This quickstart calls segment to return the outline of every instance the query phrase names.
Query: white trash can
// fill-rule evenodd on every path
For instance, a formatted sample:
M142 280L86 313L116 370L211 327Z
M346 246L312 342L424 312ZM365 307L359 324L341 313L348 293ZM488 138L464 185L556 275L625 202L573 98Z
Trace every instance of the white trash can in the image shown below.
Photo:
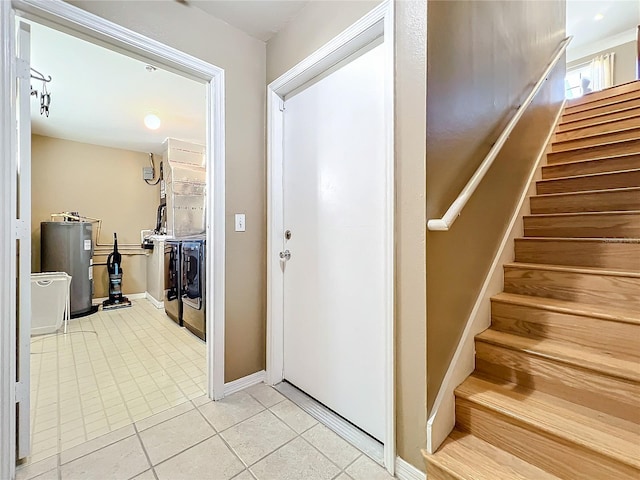
M64 272L49 272L45 273L31 273L31 336L52 333L57 331L65 320L65 334L70 312L70 288L72 277Z

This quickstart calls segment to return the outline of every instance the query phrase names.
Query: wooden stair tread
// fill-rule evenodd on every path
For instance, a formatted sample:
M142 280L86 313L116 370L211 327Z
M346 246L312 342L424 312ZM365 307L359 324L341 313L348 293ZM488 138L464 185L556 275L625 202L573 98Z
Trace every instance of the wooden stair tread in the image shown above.
M626 118L636 115L636 111L640 108L640 100L638 99L627 101L616 104L617 108L612 110L599 112L579 119L565 119L565 115L563 115L563 119L558 126L557 133L562 133L576 129L582 128L586 126L590 126Z
M564 162L560 162L550 165L544 165L542 168L542 178L546 179L589 174L610 172L635 169L640 168L640 154L629 154L584 160ZM567 172L574 172L568 175Z
M552 150L550 153L547 153L547 164L552 164L569 161L588 160L595 158L600 158L604 156L615 155L621 155L635 153L640 153L640 138L628 138L630 139L615 140L608 142L603 142L595 145L583 146L577 146L559 151Z
M525 215L525 217L530 217L541 218L545 217L554 218L573 217L577 216L584 217L591 217L606 216L611 214L622 215L636 215L640 213L640 210L621 210L617 211L612 210L612 211L583 212L568 213L568 212L553 213L537 214Z
M567 105L565 108L565 115L568 115L578 113L587 113L591 110L598 109L604 107L615 106L616 104L640 97L640 90L636 88L635 89L617 94L613 94L609 96L601 96L595 99L596 95L590 98L589 101L580 104L572 105Z
M561 156L557 154L567 154L578 151L585 150L595 149L599 147L610 147L618 145L631 144L635 143L639 139L637 138L628 139L607 141L600 143L592 145L586 146L577 146L569 148L562 150L553 150L546 155L551 156Z
M523 216L525 237L547 237L560 238L564 237L577 238L583 237L592 238L631 238L640 237L640 209L634 210L586 212L569 213L565 212L557 213L536 213Z
M577 121L562 123L560 124L558 129L557 134L563 134L583 129L594 127L602 127L613 123L626 121L640 116L640 109L637 107L632 107L626 110L622 110L619 112L625 112L614 118L604 118L597 122L599 116L595 116L596 122L587 124L588 125L572 126L571 124ZM640 124L640 119L637 120ZM606 115L599 115L604 116Z
M634 193L638 192L640 195L640 187L622 187L624 188L619 188L599 190L587 190L579 191L563 192L540 194L534 195L534 197L550 197L557 196L555 197L574 195L582 195L595 193L618 192L625 192Z
M559 271L563 272L593 275L604 276L616 276L623 277L640 278L640 273L628 271L597 267L587 267L545 264L541 264L522 262L511 262L504 265L504 267L511 268L522 268L536 270L542 270Z
M553 152L561 152L578 148L587 148L619 141L632 140L640 137L640 127L636 126L621 128L605 131L600 131L589 133L585 133L579 136L571 138L556 139L552 143ZM593 143L589 143L588 145L579 145L572 147L562 148L567 144L575 143L584 140L593 140ZM617 134L629 134L623 136L626 138L618 138L606 139L606 137L613 137ZM596 143L598 137L605 137L602 142Z
M567 108L575 107L575 106L588 104L603 99L612 99L623 94L635 91L640 89L640 82L637 80L633 80L621 84L590 92L577 98L567 100Z
M575 175L569 176L558 177L550 179L542 179L537 181L538 184L552 183L561 180L573 180L590 179L607 178L605 177L629 173L635 173L640 172L640 169L628 169L624 170L619 170L608 172ZM635 188L633 187L625 187L628 188ZM557 163L552 166L558 165Z
M545 213L568 213L610 211L614 210L618 211L635 210L640 209L640 188L636 187L624 187L624 188L597 190L586 190L574 192L554 193L548 193L535 195L530 198L530 206L532 214Z
M486 480L559 480L556 476L542 470L511 454L488 443L473 435L454 429L435 454L426 456L428 462L432 463L456 478L463 479Z
M640 97L623 98L621 101L605 105L590 108L585 110L573 112L563 112L561 123L562 126L569 123L578 122L589 121L593 119L597 119L607 115L613 115L636 108L640 105Z
M578 345L578 346L565 342L541 338L532 338L499 331L490 328L476 336L476 340L501 347L524 352L559 362L632 382L640 382L640 365L637 359L625 358L620 354L614 354L610 352L603 352Z
M520 237L515 240L533 240L537 241L560 242L568 242L603 243L617 243L640 244L640 238L565 238L561 237L557 238L545 237Z
M578 445L590 451L594 451L635 468L640 468L640 426L632 422L626 421L586 407L572 403L554 396L505 382L495 382L472 374L455 391L455 395L528 425L530 429L540 430L548 434Z
M592 161L605 160L619 158L633 157L639 154L622 154L610 156L605 156L592 158L584 160L568 160L564 162L559 162L548 165L543 165L543 169L545 167L554 166L567 165L592 162Z
M597 305L550 298L502 292L493 296L492 299L500 302L531 307L546 310L574 315L592 317L605 320L631 324L640 326L640 313L625 309L618 309L614 307Z

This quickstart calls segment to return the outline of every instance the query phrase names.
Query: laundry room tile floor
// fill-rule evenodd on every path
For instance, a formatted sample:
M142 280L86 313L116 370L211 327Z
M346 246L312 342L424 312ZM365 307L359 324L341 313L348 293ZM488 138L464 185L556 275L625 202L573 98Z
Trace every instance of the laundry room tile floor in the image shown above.
M147 300L133 300L133 307L102 312L70 321L67 335L62 333L31 337L31 428L32 448L31 463L65 452L88 441L117 432L127 426L132 431L132 424L184 403L192 407L190 400L202 396L206 390L206 351L204 343L185 329L181 328Z
M150 417L122 427L42 460L18 468L17 480L120 479L159 480L358 480L387 480L391 478L384 469L327 428L317 422L271 387L260 384L229 396L218 402L212 402L202 395Z

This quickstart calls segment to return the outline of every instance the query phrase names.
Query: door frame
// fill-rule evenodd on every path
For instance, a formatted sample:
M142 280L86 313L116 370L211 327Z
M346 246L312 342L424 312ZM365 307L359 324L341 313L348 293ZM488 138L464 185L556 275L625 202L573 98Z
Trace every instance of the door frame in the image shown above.
M60 0L14 0L0 2L0 23L3 47L0 51L0 85L2 94L0 98L0 209L0 329L0 359L4 367L0 372L0 465L0 478L13 478L15 471L15 372L16 368L15 353L16 338L15 291L11 277L15 274L15 239L16 223L12 209L15 193L9 173L17 150L17 139L15 133L16 112L14 107L16 70L15 53L15 17L19 16L95 42L205 83L207 92L206 107L206 163L207 167L206 186L208 192L206 206L206 240L208 245L207 270L214 273L207 276L206 289L208 307L206 315L208 397L215 400L224 398L225 278L225 74L223 69L107 20Z
M385 324L384 339L385 357L384 362L385 424L384 463L387 470L393 474L395 466L395 347L394 316L395 302L394 289L395 267L394 231L395 225L394 90L395 37L394 32L394 0L386 0L311 55L267 86L267 230L267 337L266 382L272 385L282 382L284 371L284 276L280 264L279 253L283 248L284 216L283 165L284 115L282 109L285 95L297 89L378 38L383 35L385 52L385 74L386 148L385 255Z

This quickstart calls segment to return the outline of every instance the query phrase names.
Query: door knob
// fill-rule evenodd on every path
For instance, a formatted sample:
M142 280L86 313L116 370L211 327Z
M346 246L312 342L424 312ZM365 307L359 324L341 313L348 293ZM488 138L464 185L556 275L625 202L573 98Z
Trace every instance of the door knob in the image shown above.
M279 253L279 256L281 260L288 261L291 257L291 253L289 250L285 250L285 251Z

